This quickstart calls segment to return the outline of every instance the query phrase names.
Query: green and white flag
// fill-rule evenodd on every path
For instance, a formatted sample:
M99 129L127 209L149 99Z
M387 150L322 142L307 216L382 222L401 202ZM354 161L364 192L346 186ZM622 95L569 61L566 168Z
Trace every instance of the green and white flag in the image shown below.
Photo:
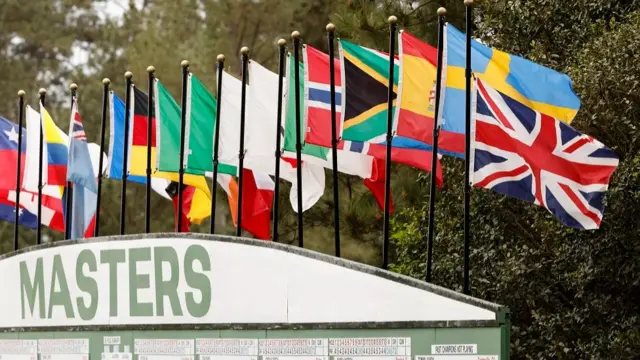
M202 175L213 170L213 147L216 116L216 100L193 74L189 74L187 81L185 138L184 169L186 174ZM157 99L156 103L157 125L158 155L157 160L158 170L175 172L179 171L179 156L180 144L181 122L181 108L160 82L156 78L156 89ZM225 164L219 164L219 172L230 173L236 169Z

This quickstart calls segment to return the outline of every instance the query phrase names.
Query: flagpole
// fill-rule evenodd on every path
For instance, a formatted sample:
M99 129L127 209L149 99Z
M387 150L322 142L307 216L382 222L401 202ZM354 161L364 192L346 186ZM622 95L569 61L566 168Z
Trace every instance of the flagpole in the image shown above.
M44 137L42 119L43 113L43 109L41 109L40 119L39 150L38 190L37 227L37 233L36 244L39 245L41 244L41 239L42 231L41 227L42 211L42 195L43 181L42 177L43 167L43 159ZM40 101L44 109L45 98L47 91L43 88L39 89Z
M21 182L21 175L22 139L22 135L24 111L24 102L25 90L19 90L18 93L19 100L18 123L19 123L18 130L18 142L17 147L18 147L16 179L16 201L15 205L14 234L14 251L18 250L19 246L19 232L20 204Z
M244 143L245 121L246 95L246 86L248 74L248 64L249 60L248 58L249 48L245 46L241 50L242 74L241 108L240 115L240 140L239 155L238 182L238 188L237 223L236 236L241 236L242 226L241 228L242 216L243 181L244 159L245 152Z
M71 239L72 214L72 204L73 198L72 183L67 180L66 189L66 193L65 216L65 240ZM71 96L71 108L73 112L74 99L77 94L78 85L74 83L70 84Z
M129 71L125 72L126 86L125 109L124 145L123 158L122 180L120 226L120 235L125 235L126 215L126 196L128 172L129 137L131 118L131 104L132 78L133 74Z
M145 233L150 233L151 207L151 179L152 171L151 156L153 123L152 125L153 117L153 101L154 77L155 67L151 66L147 67L148 77L148 95L147 128L147 150L146 173L146 195L145 218Z
M210 219L210 234L215 234L215 218L217 194L216 189L219 161L219 136L221 117L222 80L224 67L225 57L222 53L217 56L217 77L218 81L216 94L217 98L216 118L214 138L213 159L213 168L212 191L211 216Z
M438 142L440 125L438 123L440 107L441 88L442 74L441 70L443 65L444 31L446 9L442 7L437 10L438 18L438 51L436 84L434 125L433 130L431 179L430 188L428 228L428 239L426 281L431 283L432 273L432 255L435 230L435 211L436 189L436 183Z
M389 68L388 91L387 114L386 154L385 161L385 186L383 236L383 269L388 269L389 259L390 231L390 212L391 190L390 184L391 182L391 169L393 130L393 104L394 84L396 28L397 16L391 16L388 18L390 35L389 42Z
M273 230L272 241L277 242L278 240L278 222L279 212L280 172L281 150L281 133L283 86L283 81L285 72L286 54L286 40L282 38L278 40L279 52L279 62L278 85L278 97L276 129L276 140L275 163L275 180L273 204Z
M292 39L293 37L295 70L294 76L295 86L295 107L296 129L296 161L297 165L296 169L297 177L297 210L298 232L298 243L299 247L304 247L304 243L302 199L302 153L301 124L300 93L299 84L300 86L299 61L300 35L299 31L294 31L291 35Z
M102 109L101 124L100 147L99 167L98 176L97 190L96 213L94 231L94 237L99 237L100 215L101 193L103 174L104 176L103 165L103 152L105 139L106 121L109 99L109 91L110 81L107 77L102 80L103 88L103 98Z
M330 82L330 100L331 112L332 150L333 189L334 211L334 228L335 256L340 258L341 254L339 218L339 199L338 176L338 164L337 149L338 141L336 121L336 106L335 99L336 95L335 90L335 66L334 62L335 50L334 45L336 25L329 23L326 27L328 35L329 62Z
M181 123L179 163L179 172L178 195L178 206L179 208L177 226L177 231L182 233L182 227L183 195L184 173L185 134L186 126L187 86L189 71L189 63L186 59L181 62L182 72L182 88Z
M466 66L465 70L466 82L465 113L465 171L464 206L464 276L463 293L469 295L470 293L470 283L469 279L470 261L470 190L471 186L470 181L470 167L471 125L471 78L472 74L471 61L472 14L473 0L464 0L464 4L466 8Z

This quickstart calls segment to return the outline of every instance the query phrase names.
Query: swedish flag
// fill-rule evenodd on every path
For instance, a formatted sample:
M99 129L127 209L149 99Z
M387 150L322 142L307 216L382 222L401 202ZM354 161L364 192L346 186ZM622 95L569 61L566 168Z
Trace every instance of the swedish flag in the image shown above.
M474 74L500 92L533 109L567 123L571 122L580 108L580 100L573 90L571 80L567 75L535 63L518 56L512 55L489 47L472 39L472 70ZM445 61L447 68L444 77L446 84L444 99L443 120L443 130L464 133L464 107L460 105L465 102L465 35L449 23L447 24L445 34Z

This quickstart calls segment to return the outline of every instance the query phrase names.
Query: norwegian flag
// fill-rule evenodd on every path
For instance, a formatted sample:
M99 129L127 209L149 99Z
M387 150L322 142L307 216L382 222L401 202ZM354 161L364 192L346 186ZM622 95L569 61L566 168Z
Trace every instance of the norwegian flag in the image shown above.
M603 218L604 198L611 177L619 162L617 155L594 138L581 134L566 124L530 108L499 92L477 78L475 89L475 115L472 127L471 159L470 166L472 184L479 187L490 189L503 194L543 206L566 225L577 229L598 229Z

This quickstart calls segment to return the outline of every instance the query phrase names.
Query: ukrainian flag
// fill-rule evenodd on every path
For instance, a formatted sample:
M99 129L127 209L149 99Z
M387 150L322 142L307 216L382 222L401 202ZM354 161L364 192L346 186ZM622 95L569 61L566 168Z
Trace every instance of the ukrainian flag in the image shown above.
M509 54L489 47L472 39L472 51L471 55L472 69L475 75L498 91L535 110L567 123L571 122L580 108L580 100L573 90L571 80L567 75L514 55ZM465 68L466 56L465 35L450 24L446 24L444 37L446 72L442 78L447 82L444 94L443 122L442 129L446 131L465 133L465 115L464 111L465 95Z

